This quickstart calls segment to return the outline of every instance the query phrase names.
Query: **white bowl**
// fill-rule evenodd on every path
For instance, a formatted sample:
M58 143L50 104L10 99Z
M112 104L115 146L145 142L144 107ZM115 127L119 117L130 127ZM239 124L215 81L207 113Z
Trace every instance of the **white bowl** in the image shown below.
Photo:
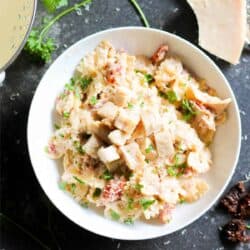
M230 180L235 169L239 154L241 138L241 127L238 107L233 93L229 84L217 66L201 51L190 43L172 34L158 30L138 27L127 27L107 30L90 36L81 40L66 50L51 66L45 74L38 87L35 94L31 105L28 122L28 144L31 161L38 180L40 184L51 201L64 215L80 226L94 233L112 238L130 240L148 239L168 234L176 231L186 226L197 219L209 209L216 201L222 193ZM164 225L152 224L139 221L131 226L121 224L110 220L90 209L83 208L67 194L58 188L58 184L61 170L60 163L53 160L48 159L44 152L44 149L53 130L53 112L56 97L63 89L64 85L71 77L75 68L83 56L87 53L93 51L97 44L104 39L108 40L117 48L123 48L132 54L142 54L150 56L160 45L166 43L169 45L171 53L175 54L180 57L184 64L188 68L197 75L207 80L209 85L216 89L220 97L224 98L229 97L233 99L228 111L228 119L224 125L220 126L216 134L215 140L211 147L213 154L213 164L211 170L204 176L209 184L210 188L209 192L202 198L198 201L192 204L178 206L174 212L172 221L168 224Z

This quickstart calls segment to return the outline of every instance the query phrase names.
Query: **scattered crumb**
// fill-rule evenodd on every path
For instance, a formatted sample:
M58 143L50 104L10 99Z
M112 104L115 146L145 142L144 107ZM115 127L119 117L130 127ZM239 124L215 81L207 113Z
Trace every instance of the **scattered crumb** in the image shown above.
M15 109L13 112L13 113L15 116L19 114L18 113Z
M242 60L242 62L248 62L248 60L247 59L243 57Z
M175 13L179 11L179 8L176 8L172 11Z
M64 49L65 48L68 48L68 45L67 44L63 44Z
M89 23L89 19L87 18L84 19L85 24L88 24Z
M224 250L224 249L223 245L222 247L216 248L216 250Z
M241 112L239 113L245 116L246 114L246 112L242 110L238 111Z
M120 11L120 8L119 9L118 7L114 9L118 12Z
M85 6L85 10L88 11L90 10L90 4L89 4Z
M20 139L17 139L16 142L17 145L21 144L20 143Z
M16 97L20 96L20 94L18 93L12 93L10 96L10 100L13 101L17 98Z
M171 241L169 240L165 242L162 244L167 245L171 243Z
M242 136L242 140L245 141L249 140L248 139L248 135L246 134Z
M117 247L117 249L119 249L121 244L119 243L121 242L118 242Z
M221 231L222 229L221 225L219 228L218 226L218 230Z
M181 235L184 235L187 231L185 228L183 231L182 229Z
M82 16L82 9L78 8L76 9L76 13L78 16Z
M0 88L3 87L3 82L0 82Z
M245 180L248 181L250 180L250 173L249 171L246 175L245 173Z
M211 218L210 222L213 224L214 224L215 220L215 218Z
M208 216L204 216L205 220L208 220Z

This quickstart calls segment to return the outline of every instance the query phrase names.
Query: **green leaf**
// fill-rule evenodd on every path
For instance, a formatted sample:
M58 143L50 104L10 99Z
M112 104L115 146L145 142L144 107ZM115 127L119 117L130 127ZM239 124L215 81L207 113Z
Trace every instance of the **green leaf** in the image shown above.
M54 127L56 130L60 129L60 126L59 125L55 123L54 126Z
M77 184L73 183L71 185L71 191L73 195L75 193L76 185Z
M177 96L175 92L176 91L170 90L166 93L166 96L169 102L172 103L176 102L177 100Z
M113 179L113 175L107 170L106 169L102 176L102 178L106 180L110 180Z
M102 192L102 189L98 188L96 188L93 194L94 199L95 198L100 196Z
M144 74L145 79L149 85L150 84L154 81L154 80L153 76L150 74Z
M79 80L79 84L82 90L85 91L91 83L93 81L92 77L86 76L82 77L84 78L77 79Z
M185 199L181 198L179 201L180 204L182 204L186 202Z
M85 151L80 142L81 141L74 141L73 144L77 152L81 154L85 154Z
M130 218L125 219L124 222L125 224L130 225L134 224L134 223L133 219L129 217Z
M94 96L93 95L90 99L90 104L92 105L96 105L98 101L96 97Z
M178 172L174 166L169 166L168 168L167 166L167 171L168 175L172 176L173 177L178 175Z
M148 146L145 150L145 151L147 154L153 151L154 149L153 145L152 144Z
M55 10L68 5L68 1L66 0L43 0L44 7L46 8L48 12L53 13Z
M250 224L247 224L246 227L248 229L250 229Z
M156 201L154 199L150 200L144 198L140 200L140 203L144 210L146 210Z
M111 209L110 212L111 218L114 220L119 220L120 219L120 215L118 213Z
M73 176L73 177L77 182L81 184L85 184L85 182L80 179L76 176Z

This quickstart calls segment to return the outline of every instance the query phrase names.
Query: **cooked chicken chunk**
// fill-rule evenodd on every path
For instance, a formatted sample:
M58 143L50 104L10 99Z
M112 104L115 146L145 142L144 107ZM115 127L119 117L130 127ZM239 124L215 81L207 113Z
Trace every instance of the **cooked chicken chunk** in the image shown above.
M154 136L157 150L159 157L164 158L171 158L174 156L175 152L173 144L174 144L173 138L169 131L166 129L160 132L154 133Z
M145 163L143 154L141 153L139 147L137 143L134 142L120 147L120 150L125 161L129 169L133 170L142 168Z
M113 162L119 159L120 159L120 157L117 150L115 146L111 146L104 148L105 147L100 148L97 152L98 155L101 161L106 164L109 163Z
M106 118L112 121L114 120L118 112L118 107L111 102L107 102L105 103L98 109L97 110L97 114L103 118Z
M115 127L129 134L131 134L134 130L139 122L140 118L138 113L136 111L125 109L120 109L119 113L114 123Z
M125 133L117 129L109 133L108 137L113 144L120 146L124 145L129 137L128 134Z
M211 161L211 154L209 150L207 149L205 150L204 148L204 151L200 152L191 152L188 154L187 161L187 165L193 169L195 171L199 173L203 173L208 171L210 167Z
M156 110L142 110L141 115L141 119L147 136L150 135L155 132L159 131L162 125L159 113L158 114Z
M93 123L92 121L91 127L89 129L89 133L94 134L103 141L107 142L105 143L110 143L110 141L108 137L109 133L110 133L110 129L105 123L98 121L94 121Z
M127 105L130 100L131 96L131 92L127 88L122 86L118 86L114 91L114 92L110 98L110 102L111 101L116 105L122 107L128 106Z
M91 136L88 140L84 145L83 147L86 153L92 157L95 158L97 158L97 152L98 148L102 145L100 141L95 135L91 135Z
M192 100L196 100L203 104L207 107L213 110L216 114L220 114L227 108L231 101L231 99L229 98L222 100L220 98L213 96L208 95L208 94L201 91L197 88L193 87L188 87L186 91L186 96L187 98Z

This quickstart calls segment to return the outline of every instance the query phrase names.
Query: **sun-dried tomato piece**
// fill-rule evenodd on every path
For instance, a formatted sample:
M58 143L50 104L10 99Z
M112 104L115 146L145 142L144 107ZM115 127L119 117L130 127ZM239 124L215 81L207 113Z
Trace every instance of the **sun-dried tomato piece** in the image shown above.
M166 45L161 45L153 55L151 58L152 63L155 64L159 63L160 62L165 58L168 51L168 46Z
M226 209L229 213L235 215L237 214L239 201L240 199L246 192L245 186L243 182L239 182L234 186L233 186L227 194L221 199L220 203L222 207Z
M244 196L244 197L240 199L238 207L238 210L237 217L244 219L249 219L250 217L250 193L248 193L248 194Z
M234 219L230 221L230 222L223 226L221 233L222 239L227 241L234 242L249 242L250 240L250 235L247 235L246 232L246 227L245 222L239 219Z
M122 194L123 189L126 183L125 179L112 179L114 180L110 180L106 186L104 188L103 193L102 195L104 199L110 201L108 202L113 202L120 199L120 198Z

